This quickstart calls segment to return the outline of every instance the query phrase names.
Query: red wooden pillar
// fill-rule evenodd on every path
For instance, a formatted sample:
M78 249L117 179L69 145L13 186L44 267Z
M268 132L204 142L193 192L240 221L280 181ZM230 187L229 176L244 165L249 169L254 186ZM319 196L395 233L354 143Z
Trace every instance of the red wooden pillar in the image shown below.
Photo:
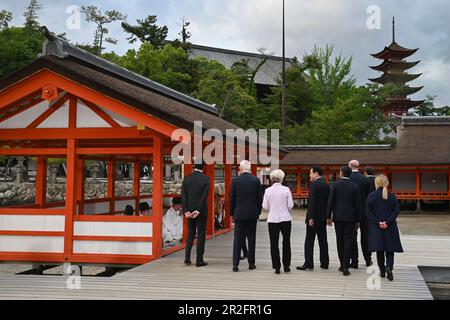
M133 195L135 199L135 203L136 213L139 214L139 208L140 198L139 200L140 192L140 180L139 173L140 175L139 166L139 162L138 160L134 160L133 165Z
M84 167L85 169L85 161L82 159L77 159L77 182L76 187L77 191L77 195L78 213L79 215L84 213L84 188L85 172Z
M161 256L163 242L162 235L163 202L163 145L160 137L155 136L153 139L153 181L152 204L153 228L153 241L152 248L153 256L157 258Z
M225 198L225 227L226 229L231 228L232 221L232 217L230 215L230 198L231 184L232 172L232 168L230 164L225 164L224 173L225 192L224 196Z
M251 164L251 171L252 175L257 176L257 164Z
M188 232L188 226L187 222L188 222L186 217L183 213L183 242L186 243ZM192 173L193 169L193 165L191 164L183 164L183 176L185 177Z
M327 183L329 183L330 177L330 172L329 167L326 167L324 171L325 175L325 179Z
M213 235L214 231L214 214L215 182L215 169L214 164L210 164L212 165L206 165L206 175L209 177L210 181L210 188L208 196L208 208L207 229L207 235Z
M35 202L36 206L41 208L45 207L46 201L46 194L47 172L47 160L45 156L38 156L37 158L36 173L36 193Z
M110 214L114 214L115 210L115 162L113 159L109 159L107 163L107 167L108 187L107 196L110 200L110 204L109 209Z
M75 97L71 97L69 100L69 109L68 124L68 128L76 128L77 118L77 98Z
M66 212L65 216L64 247L64 253L65 261L69 263L73 250L73 239L74 217L76 213L76 191L77 173L76 169L77 163L76 149L76 145L77 141L74 139L68 139L67 142L66 174L66 195L65 208Z
M420 169L417 169L416 172L416 191L415 191L418 202L420 199L420 193L421 187L420 189L421 179L421 174Z
M450 169L449 167L448 176L448 196L450 199Z
M299 196L301 193L302 188L301 183L301 167L298 167L297 170L297 188L296 192Z

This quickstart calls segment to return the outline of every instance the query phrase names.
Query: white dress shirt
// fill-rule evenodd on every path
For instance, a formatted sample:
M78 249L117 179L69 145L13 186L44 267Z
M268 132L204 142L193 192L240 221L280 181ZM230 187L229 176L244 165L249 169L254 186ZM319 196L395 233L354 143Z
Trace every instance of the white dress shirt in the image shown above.
M271 187L267 188L264 195L263 204L263 208L269 212L267 222L270 223L277 223L287 221L291 221L292 219L290 211L293 207L293 200L291 192L289 188L284 186L279 183L274 183Z

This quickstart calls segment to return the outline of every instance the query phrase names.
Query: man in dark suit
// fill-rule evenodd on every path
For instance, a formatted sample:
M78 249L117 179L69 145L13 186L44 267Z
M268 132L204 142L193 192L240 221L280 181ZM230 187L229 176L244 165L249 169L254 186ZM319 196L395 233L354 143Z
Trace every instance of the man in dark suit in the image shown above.
M194 172L184 178L182 185L182 202L183 212L186 214L198 213L197 217L187 219L188 227L188 233L185 254L185 261L186 266L191 264L190 256L193 243L197 230L197 253L196 266L200 267L208 265L203 259L205 244L208 210L207 199L210 187L209 177L203 174L204 164L194 164Z
M353 182L358 185L359 191L359 199L361 214L360 212L361 218L360 229L361 239L360 241L363 254L366 264L366 266L371 266L373 263L371 257L371 253L368 249L368 222L366 218L365 210L367 197L370 192L370 183L368 178L359 172L359 160L351 160L349 163L349 167L351 168L352 172L350 179ZM356 233L355 241L353 249L352 260L350 267L353 268L358 268L358 257L357 230Z
M370 193L376 190L375 183L375 172L373 168L374 167L367 166L364 168L365 174L365 175L368 179L369 180L369 184L370 188L369 189L369 193Z
M308 207L305 221L306 225L306 234L304 247L305 263L301 266L297 267L298 270L311 270L314 268L313 257L315 238L317 234L320 251L320 267L324 269L328 269L329 259L327 237L327 204L330 190L328 184L322 176L323 172L319 166L315 166L310 169L310 184L308 200Z
M355 232L359 227L360 218L359 197L359 193L358 186L350 180L351 170L348 166L342 166L340 172L341 179L332 185L330 189L330 194L327 207L327 215L328 225L332 225L332 220L335 225L337 247L340 264L339 271L343 272L345 277L351 274L348 270L354 242L355 240Z
M246 238L248 241L248 248L247 257L249 265L249 269L252 270L256 268L255 263L256 227L258 218L261 213L262 207L262 187L259 179L251 174L251 165L249 161L243 160L240 164L240 175L232 179L230 194L230 214L234 220L234 232L233 255L233 271L237 272L240 258L240 253Z

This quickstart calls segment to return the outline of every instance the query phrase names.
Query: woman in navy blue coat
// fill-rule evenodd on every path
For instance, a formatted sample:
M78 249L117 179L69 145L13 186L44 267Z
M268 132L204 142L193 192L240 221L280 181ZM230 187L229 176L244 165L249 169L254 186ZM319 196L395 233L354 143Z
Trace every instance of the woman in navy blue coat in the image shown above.
M386 277L386 272L388 280L393 281L393 275L392 273L394 261L394 252L404 252L400 240L399 231L396 220L399 213L399 204L394 194L387 191L387 187L389 183L387 177L383 175L379 175L375 179L376 190L368 195L366 206L366 212L369 223L368 241L369 250L373 252L377 252L377 259L381 277Z

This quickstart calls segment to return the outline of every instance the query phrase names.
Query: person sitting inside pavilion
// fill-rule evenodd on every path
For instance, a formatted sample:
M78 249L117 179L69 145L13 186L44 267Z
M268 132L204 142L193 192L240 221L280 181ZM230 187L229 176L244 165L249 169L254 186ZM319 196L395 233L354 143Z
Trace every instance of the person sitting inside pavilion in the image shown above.
M134 210L132 206L130 205L126 205L124 212L124 215L129 216L135 215L134 214Z
M150 216L151 214L151 209L148 203L146 202L140 202L139 205L139 215L142 216Z
M183 238L183 214L181 211L182 206L181 203L181 197L174 197L172 200L172 205L166 212L163 217L163 237L164 243L169 243L179 241Z

